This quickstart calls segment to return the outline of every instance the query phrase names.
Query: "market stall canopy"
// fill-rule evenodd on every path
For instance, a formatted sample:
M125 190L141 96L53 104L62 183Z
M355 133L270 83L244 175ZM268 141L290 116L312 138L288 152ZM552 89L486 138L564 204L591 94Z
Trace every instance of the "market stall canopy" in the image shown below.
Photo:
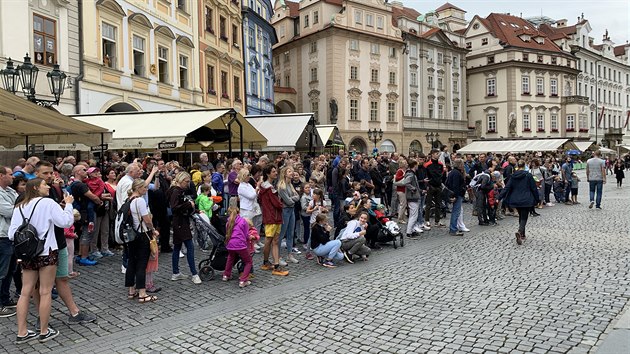
M238 150L241 142L240 130L238 124L230 124L228 135L227 126L233 117L243 126L243 144L246 149L250 143L264 147L266 143L265 137L239 114L232 109L198 109L190 110L143 112L123 112L92 115L78 115L73 117L79 120L90 123L102 125L113 131L113 141L108 145L108 149L171 150L182 150L186 149L191 151L211 149L217 151L228 150L228 136L232 136L232 150Z
M308 149L309 147L308 141L309 135L309 129L313 129L314 114L310 113L301 113L297 114L285 114L257 116L245 116L246 120L262 133L266 137L268 141L266 149L261 149L264 151L292 151ZM312 130L313 148L321 148L322 144L316 132Z
M338 127L335 125L317 125L316 128L319 136L325 147L337 146L344 147L345 145L339 131Z
M568 139L521 139L519 140L480 140L474 141L470 144L458 150L457 153L473 153L485 153L489 152L498 153L505 153L512 152L512 153L555 151L564 147L566 149L577 149L574 143Z
M604 155L613 155L617 153L615 150L609 149L604 147L600 147L599 150L600 153Z
M108 143L111 139L111 133L107 128L77 120L62 114L51 108L45 108L0 88L0 146L10 149L19 145L44 144L69 144L78 143L88 145L97 145L103 143Z
M591 146L595 143L588 141L576 141L578 142L574 142L574 143L579 151L583 152L591 148ZM597 148L598 147L593 147L595 148L590 150L596 150Z
M90 151L90 146L83 144L78 144L75 143L71 144L35 144L37 148L43 151ZM22 144L23 145L18 145L12 148L7 148L3 146L0 146L0 151L26 151L27 149L26 145ZM33 149L33 145L29 145L29 149Z

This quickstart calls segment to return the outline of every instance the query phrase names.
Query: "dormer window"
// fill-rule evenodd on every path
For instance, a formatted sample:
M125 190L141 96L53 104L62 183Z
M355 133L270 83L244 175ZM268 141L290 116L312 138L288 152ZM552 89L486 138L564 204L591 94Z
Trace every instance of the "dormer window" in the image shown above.
M531 38L530 35L524 34L523 34L519 36L524 42L530 42Z
M482 38L482 45L487 45L488 43L488 38Z
M542 37L538 36L533 39L539 44L544 44L544 37Z

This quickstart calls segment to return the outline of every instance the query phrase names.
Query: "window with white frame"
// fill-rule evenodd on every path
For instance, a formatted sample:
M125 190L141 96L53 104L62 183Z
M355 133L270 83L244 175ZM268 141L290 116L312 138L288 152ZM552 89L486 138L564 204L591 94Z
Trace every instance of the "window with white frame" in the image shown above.
M317 41L314 41L310 43L310 53L316 53L317 51Z
M309 27L309 15L307 14L305 15L304 16L304 21L303 19L304 25L305 28Z
M371 82L379 82L379 70L377 69L371 69Z
M376 21L376 25L377 29L383 29L384 19L382 16L377 16Z
M455 105L454 107L453 105L453 120L459 120L459 106Z
M143 77L146 75L145 66L146 59L145 54L145 39L139 36L133 35L132 43L133 51L133 57L134 75L142 76Z
M410 85L415 86L417 86L417 73L415 72L411 72L410 75Z
M239 102L241 101L240 88L240 78L241 77L235 76L233 78L234 86L233 84L234 95L235 101Z
M378 102L376 101L370 101L370 121L378 121Z
M250 27L248 31L248 43L250 48L256 48L255 39L255 29L251 27Z
M439 52L437 54L437 58L438 64L444 64L444 57L443 53Z
M396 85L396 72L390 71L389 74L389 84L392 85Z
M169 53L168 48L163 47L158 45L158 81L162 83L169 83Z
M496 80L495 78L491 78L486 80L486 95L489 96L496 96Z
M434 80L433 76L428 76L428 87L429 89L433 89L434 87Z
M367 13L365 17L366 22L366 26L373 27L374 25L374 16L375 15Z
M222 92L221 97L227 99L229 99L228 85L228 73L225 71L221 71L221 79L220 77L221 83L221 90Z
M113 68L117 68L117 28L114 26L104 22L102 24L102 48L103 64L108 67Z
M271 97L271 80L267 77L265 77L264 82L264 87L265 93L264 91L264 96L266 99L270 99Z
M452 58L452 68L455 70L457 70L459 66L459 63L458 56L454 55Z
M314 11L313 16L313 24L317 24L319 21L319 13L318 11Z
M495 113L491 113L487 115L487 126L488 132L492 132L492 133L496 132L497 124L496 115Z
M359 49L359 44L358 40L355 39L351 39L349 42L349 49L352 50L358 51Z
M410 57L415 58L417 58L418 54L417 46L415 44L410 46Z
M362 11L358 10L355 10L354 12L355 24L362 24L363 18L363 16Z
M187 57L183 55L179 55L179 87L184 88L188 88L188 57Z
M350 120L358 120L358 100L356 99L350 99Z
M540 77L539 76L536 80L536 86L537 92L536 90L537 95L544 95L544 78Z
M186 1L188 0L177 0L177 8L180 10L185 12L186 10Z
M438 104L438 119L443 119L444 117L444 105L442 104Z
M358 80L358 67L356 66L351 66L350 69L350 79L353 80Z
M56 21L34 13L33 16L33 37L34 61L36 64L40 64L52 66L57 63L57 57L56 53L57 49L57 26Z
M250 93L255 96L258 96L258 73L255 71L251 71L250 74Z
M550 92L551 96L558 96L558 83L557 79L553 78L551 79L550 80Z
M417 105L417 101L411 101L411 112L410 112L412 117L416 117L418 116Z
M558 131L558 117L557 113L552 113L550 117L550 122L551 130L554 131Z
M526 95L529 94L530 94L530 80L529 76L522 76L522 94Z
M525 131L529 131L531 130L530 119L530 114L528 111L527 113L523 113L522 118L523 130Z
M239 47L239 40L240 36L239 31L239 26L238 26L234 24L232 26L232 45L236 47ZM262 54L267 55L266 51Z
M430 103L427 105L428 109L428 116L429 118L433 118L434 116L434 104L432 103Z
M452 83L453 87L453 89L452 89L454 93L458 93L459 91L459 81L456 79L454 79Z
M566 129L567 127L567 131L574 131L575 129L575 116L573 115L567 115L566 118L567 124Z
M392 58L396 58L397 56L397 52L395 47L390 47L389 50L389 57Z
M371 43L370 49L370 53L373 54L379 54L380 52L380 45L375 43Z
M318 75L317 68L311 68L310 73L311 82L319 81L318 80Z
M580 115L579 118L579 129L582 130L588 130L588 122L587 115ZM618 123L617 127L621 127L621 116L618 116Z
M388 102L388 112L387 116L388 118L388 122L395 122L396 120L396 104L393 102Z
M268 58L271 53L270 48L269 40L267 37L263 37L263 43L262 54L266 57Z
M544 113L538 113L537 116L537 131L540 132L544 131L545 125Z
M285 87L291 87L291 85L290 74L286 74L285 77Z
M207 73L206 71L207 79L207 92L213 95L216 95L215 86L215 70L214 66L208 65L207 66Z
M444 89L443 84L443 79L442 77L438 77L438 88L439 90L443 90Z

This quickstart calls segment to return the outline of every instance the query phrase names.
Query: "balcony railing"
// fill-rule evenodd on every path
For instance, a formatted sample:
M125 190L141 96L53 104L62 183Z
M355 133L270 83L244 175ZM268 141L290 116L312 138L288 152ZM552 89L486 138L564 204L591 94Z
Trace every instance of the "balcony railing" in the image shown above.
M417 129L440 130L449 130L468 131L468 120L461 120L441 119L421 117L403 117L403 128L408 129Z
M562 102L565 104L572 104L576 103L579 104L588 105L589 103L589 98L585 96L580 96L574 95L576 96L566 96L562 97Z

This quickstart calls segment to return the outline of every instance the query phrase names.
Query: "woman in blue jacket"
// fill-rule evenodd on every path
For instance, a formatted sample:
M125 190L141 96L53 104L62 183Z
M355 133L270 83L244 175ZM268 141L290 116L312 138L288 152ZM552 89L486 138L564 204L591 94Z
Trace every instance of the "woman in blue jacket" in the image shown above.
M525 171L525 161L519 159L517 166L517 171L513 173L507 184L501 193L499 199L504 200L504 204L509 207L517 209L519 216L519 227L516 233L516 242L520 246L525 238L525 228L531 208L539 203L539 194L533 176L529 173Z

